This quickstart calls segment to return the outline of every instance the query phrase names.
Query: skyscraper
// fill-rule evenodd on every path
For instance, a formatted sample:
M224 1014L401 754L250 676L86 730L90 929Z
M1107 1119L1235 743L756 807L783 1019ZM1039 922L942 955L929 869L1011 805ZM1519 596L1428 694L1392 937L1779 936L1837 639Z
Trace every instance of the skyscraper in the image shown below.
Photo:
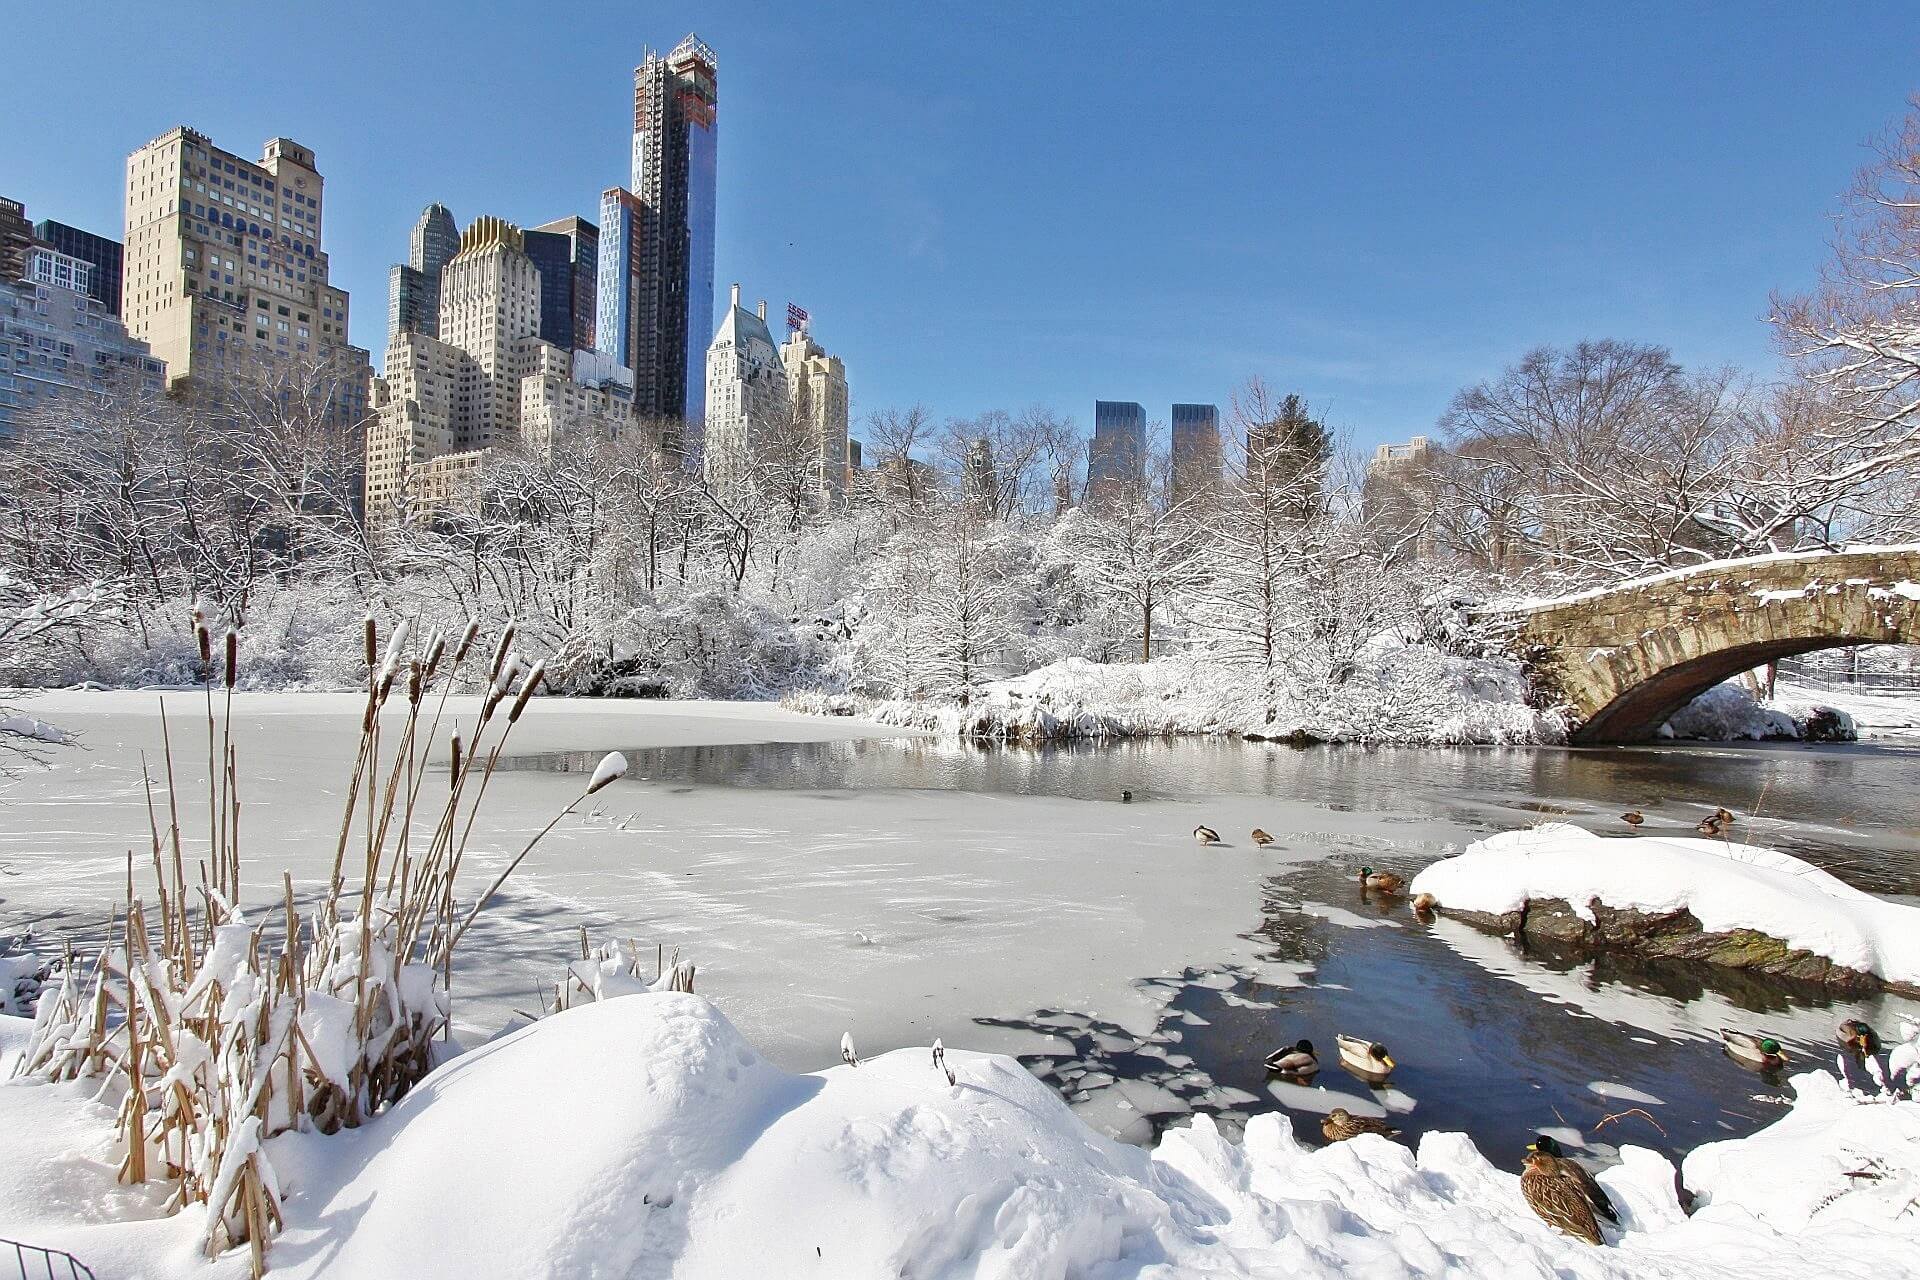
M787 370L766 323L766 302L760 301L756 312L747 312L740 304L739 285L732 285L729 308L706 352L705 399L708 407L706 447L702 456L703 476L711 488L724 491L745 479L767 434L788 427L793 411Z
M120 311L123 263L123 247L119 241L79 229L57 221L43 219L34 225L34 235L58 252L88 263L93 267L88 292L113 315L118 316Z
M815 501L820 509L835 509L845 504L848 486L849 444L848 434L849 392L845 369L841 359L826 352L804 326L795 327L779 350L787 376L789 396L795 423L809 431L817 470L811 479Z
M717 168L717 87L715 54L692 33L664 57L649 49L635 72L630 192L615 188L603 195L598 348L618 356L635 372L635 407L640 416L685 420L686 436L678 444L691 464L698 460L704 407L705 352L713 332L714 244ZM638 268L631 297L610 301L607 295L628 260ZM622 196L633 202L639 215L629 227L613 227L623 205ZM624 322L619 333L608 332L607 319Z
M382 523L408 505L431 508L454 503L462 486L478 473L488 450L517 439L532 451L546 451L560 432L595 421L614 429L631 417L629 394L616 378L589 385L577 374L580 354L540 338L542 277L516 225L485 215L468 227L440 276L438 338L409 328L396 331L388 348L384 376L375 386L378 421L368 432L365 506Z
M14 199L0 197L0 283L11 283L25 276L29 250L34 246L35 240L32 224L26 216L24 204Z
M595 350L595 334L599 232L595 224L575 215L543 224L527 232L528 250L542 269L542 337L555 344L577 350ZM556 275L564 278L564 288L550 285L543 255L556 263ZM565 270L559 270L559 255L547 247L554 238L565 243Z
M1146 449L1145 444L1146 423L1144 408L1137 402L1095 401L1094 435L1090 445L1087 492L1090 500L1097 501L1129 488L1140 488L1145 482Z
M311 150L285 137L270 139L258 162L224 151L194 129L177 127L134 152L127 162L125 254L121 314L131 335L148 342L173 381L202 378L253 360L277 363L294 360L341 366L346 374L330 411L348 425L362 421L371 374L367 352L348 343L348 295L329 283L328 258L321 248L324 183Z
M1175 403L1171 407L1171 501L1178 503L1219 488L1222 478L1222 454L1218 426L1218 411L1215 405Z
M406 329L437 337L440 282L445 266L459 250L459 232L453 216L444 204L428 205L414 225L410 235L408 263L395 265L390 269L388 319L389 337Z

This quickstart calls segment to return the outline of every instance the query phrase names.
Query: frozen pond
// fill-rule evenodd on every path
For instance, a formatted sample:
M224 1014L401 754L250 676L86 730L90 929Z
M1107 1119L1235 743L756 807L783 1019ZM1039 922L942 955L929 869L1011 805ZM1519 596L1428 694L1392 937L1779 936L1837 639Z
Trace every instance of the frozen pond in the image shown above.
M1717 1052L1718 1026L1764 1030L1825 1063L1838 1020L1863 1015L1889 1033L1906 1001L1827 1005L1818 994L1605 961L1523 954L1511 944L1362 898L1352 875L1362 863L1407 874L1481 834L1560 816L1626 835L1617 813L1638 806L1654 826L1686 825L1718 803L1743 814L1744 838L1806 856L1876 893L1911 893L1920 879L1920 833L1911 796L1920 750L1896 745L1539 750L1308 749L1203 741L1044 751L974 749L758 707L541 701L517 730L513 766L490 789L473 889L572 796L604 750L627 749L634 768L540 848L463 946L455 1011L465 1032L484 1034L535 1003L573 949L577 927L681 949L701 966L699 986L782 1066L809 1070L836 1060L840 1033L851 1028L863 1053L930 1041L1015 1052L1107 1131L1138 1140L1196 1107L1233 1120L1284 1104L1307 1128L1331 1106L1394 1114L1406 1130L1465 1129L1496 1159L1543 1125L1597 1147L1628 1141L1676 1151L1765 1122L1781 1089ZM146 842L139 754L159 758L155 694L55 694L34 703L34 713L83 732L87 746L0 792L0 931L94 934L124 875L125 849ZM249 766L247 874L266 898L284 865L308 885L325 876L358 714L354 697L261 694L236 700L236 733ZM1387 1041L1400 1064L1390 1090L1374 1091L1331 1063L1336 1030ZM1268 1078L1261 1057L1304 1035L1329 1062L1312 1090ZM1227 848L1198 850L1189 833L1203 820L1227 836ZM170 714L198 715L199 698L169 694ZM1246 839L1255 825L1277 837L1267 850Z

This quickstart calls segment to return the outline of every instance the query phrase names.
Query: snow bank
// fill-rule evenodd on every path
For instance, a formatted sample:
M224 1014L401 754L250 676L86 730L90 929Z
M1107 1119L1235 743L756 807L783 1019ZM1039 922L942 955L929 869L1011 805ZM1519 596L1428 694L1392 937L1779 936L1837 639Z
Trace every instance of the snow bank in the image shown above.
M1554 823L1528 830L1503 833L1470 845L1463 853L1434 863L1414 878L1410 892L1431 894L1445 908L1499 915L1518 910L1529 900L1562 899L1591 923L1590 901L1652 913L1689 909L1708 933L1750 928L1845 966L1903 984L1920 984L1920 909L1882 901L1797 858L1757 846L1708 839L1646 836L1606 839L1569 824Z
M1734 681L1710 687L1673 716L1661 728L1661 737L1720 741L1764 740L1853 741L1859 736L1854 720L1846 711L1817 701L1783 698L1770 705L1759 703L1748 689Z
M1679 1212L1671 1164L1635 1147L1601 1177L1626 1221L1612 1248L1594 1249L1549 1229L1523 1204L1516 1175L1490 1163L1460 1134L1429 1134L1416 1151L1370 1136L1323 1149L1299 1143L1284 1113L1256 1116L1237 1145L1202 1115L1149 1152L1099 1138L1011 1059L949 1051L953 1083L923 1048L809 1075L788 1075L765 1062L711 1004L692 995L645 994L586 1004L446 1063L389 1113L328 1139L292 1134L273 1140L289 1225L268 1256L275 1277L616 1277L670 1274L683 1280L764 1275L999 1277L1578 1275L1589 1276L1813 1274L1920 1275L1920 1217L1900 1211L1920 1187L1920 1104L1850 1094L1822 1076L1796 1077L1797 1100L1785 1121L1753 1137L1703 1148L1687 1162L1688 1181L1705 1206L1690 1219ZM24 1138L0 1175L0 1231L75 1250L98 1273L173 1277L231 1275L240 1257L199 1260L177 1220L162 1220L91 1157L86 1129L112 1122L80 1086L0 1084L0 1125Z
M1501 659L1456 657L1420 647L1381 643L1371 647L1348 681L1317 690L1280 690L1269 704L1258 673L1199 655L1175 655L1144 663L1103 664L1072 657L990 685L967 707L898 700L881 702L818 695L789 698L785 706L819 714L856 714L886 723L976 738L1024 741L1228 734L1307 741L1438 745L1551 743L1564 740L1564 720L1527 705L1525 680L1517 664Z

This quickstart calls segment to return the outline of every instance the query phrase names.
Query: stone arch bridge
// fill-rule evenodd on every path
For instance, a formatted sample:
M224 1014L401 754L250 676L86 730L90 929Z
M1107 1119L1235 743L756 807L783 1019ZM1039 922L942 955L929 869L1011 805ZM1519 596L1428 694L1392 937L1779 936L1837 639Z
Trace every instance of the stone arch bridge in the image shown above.
M1832 647L1877 643L1920 644L1920 545L1764 556L1709 563L1492 616L1510 619L1515 628L1508 647L1527 664L1540 701L1569 707L1575 744L1621 743L1651 739L1668 717L1704 690L1740 672L1781 658Z

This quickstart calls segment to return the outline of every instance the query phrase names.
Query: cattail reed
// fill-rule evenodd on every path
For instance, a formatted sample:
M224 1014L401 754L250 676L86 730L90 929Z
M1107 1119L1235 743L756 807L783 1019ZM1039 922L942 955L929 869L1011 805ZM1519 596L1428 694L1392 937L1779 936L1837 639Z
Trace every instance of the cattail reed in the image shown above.
M371 673L378 665L378 654L377 623L373 616L369 615L364 618L363 627L365 665Z
M510 710L508 718L509 724L516 722L544 676L544 659L535 662L528 672Z
M225 688L230 691L235 687L237 672L238 635L234 629L228 629L225 635L225 667L224 680Z

